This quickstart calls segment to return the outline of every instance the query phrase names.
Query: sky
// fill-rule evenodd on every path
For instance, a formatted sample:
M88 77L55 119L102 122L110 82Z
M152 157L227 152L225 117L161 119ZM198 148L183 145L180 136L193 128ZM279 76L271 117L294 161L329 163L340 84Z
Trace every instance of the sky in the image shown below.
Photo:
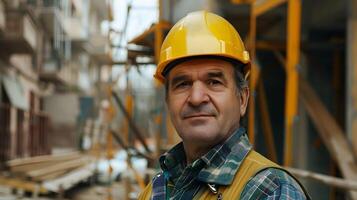
M127 28L123 35L123 37L120 42L120 38L120 34L116 34L113 38L113 43L117 44L120 43L120 46L126 46L127 42L134 38L142 33L158 20L158 0L113 0L113 13L114 21L109 25L114 29L119 32L123 32L127 15L127 8L130 3L132 5L131 10L129 16ZM151 88L153 87L152 80L152 76L156 66L146 66L144 67L140 67L140 75L135 67L130 69L129 75L133 88L139 89ZM122 50L114 49L113 52L113 59L117 61L125 61L126 57L126 50L120 49ZM123 67L113 66L113 76L117 77L119 73L123 73L124 70ZM120 76L118 83L119 88L124 89L126 86L126 80L125 76Z
M128 41L141 34L142 33L158 20L158 0L108 0L112 2L113 16L113 22L103 21L101 25L101 31L103 35L107 35L110 28L116 31L111 33L112 44L126 47ZM140 66L140 72L139 74L136 67L132 67L129 72L129 79L131 80L133 88L138 91L147 91L154 88L153 74L157 66L153 65ZM126 89L126 77L122 75L125 70L123 66L114 65L112 69L112 78L120 77L117 84L119 89ZM84 90L89 90L91 86L87 71L85 70L79 73L79 84ZM125 49L114 48L112 54L114 61L126 61L127 53ZM132 5L129 16L127 15L128 5ZM125 31L124 29L127 16L129 17L127 26Z

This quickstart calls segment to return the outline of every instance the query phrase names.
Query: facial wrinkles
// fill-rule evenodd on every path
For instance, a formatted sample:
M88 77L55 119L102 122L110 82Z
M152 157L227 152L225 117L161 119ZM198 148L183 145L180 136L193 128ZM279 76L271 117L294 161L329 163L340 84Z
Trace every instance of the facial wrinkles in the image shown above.
M187 66L177 69L176 73L175 71L175 76L187 75L194 79L202 80L207 76L208 72L221 72L221 69L218 67L221 66L217 64L216 66L208 67L205 70L199 69L204 67L205 66L198 65L192 64L194 65ZM187 68L188 68L190 72L188 74L187 72ZM195 67L196 65L197 67L197 68Z
M186 118L196 116L217 116L218 113L217 112L215 108L209 103L204 103L197 106L193 106L192 104L186 104L180 114L181 119L182 118Z
M180 114L180 117L183 119L195 116L212 116L214 117L218 115L218 113L216 109L212 103L210 99L211 98L208 92L205 87L204 81L208 73L206 72L201 72L198 70L194 70L190 75L191 79L193 82L191 86L191 92L190 91L188 98L187 96L187 101ZM190 102L189 98L202 98L200 103L198 104L194 104ZM197 95L200 97L193 97L193 95ZM203 96L207 95L207 97Z

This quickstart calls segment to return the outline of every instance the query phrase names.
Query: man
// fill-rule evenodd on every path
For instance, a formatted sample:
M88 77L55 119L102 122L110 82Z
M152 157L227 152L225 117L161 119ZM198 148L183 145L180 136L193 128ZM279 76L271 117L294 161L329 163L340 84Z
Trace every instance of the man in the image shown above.
M308 198L305 191L296 180L285 171L253 150L246 135L246 130L240 126L240 120L246 112L249 96L249 91L246 79L250 66L249 54L245 49L240 37L231 24L221 17L209 12L201 11L191 13L178 22L169 32L162 45L160 59L157 70L154 76L165 84L166 94L166 103L173 123L182 141L159 158L162 170L147 187L138 199L151 199L155 200L168 199L291 199L304 199Z

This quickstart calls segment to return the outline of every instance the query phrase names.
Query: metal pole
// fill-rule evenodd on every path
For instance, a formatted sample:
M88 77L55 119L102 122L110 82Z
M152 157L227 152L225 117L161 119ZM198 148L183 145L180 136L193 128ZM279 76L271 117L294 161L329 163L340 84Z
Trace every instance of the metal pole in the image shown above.
M300 31L301 9L301 0L289 0L287 14L288 12L287 27L287 51L286 74L286 85L285 108L285 132L284 155L284 166L292 166L292 152L293 150L292 145L292 141L293 129L297 114L298 92L298 83L299 77L297 69L297 65L299 61L300 51Z

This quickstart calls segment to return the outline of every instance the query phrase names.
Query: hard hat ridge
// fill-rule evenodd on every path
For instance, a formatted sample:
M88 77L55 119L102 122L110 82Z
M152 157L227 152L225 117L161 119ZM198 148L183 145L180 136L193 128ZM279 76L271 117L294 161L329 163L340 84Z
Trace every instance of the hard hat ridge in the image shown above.
M238 33L230 23L222 17L206 11L196 11L189 14L176 23L169 32L164 41L161 48L160 57L157 69L154 75L155 78L162 82L165 80L165 75L175 66L179 63L188 59L200 57L210 58L222 58L232 62L242 63L245 67L244 71L247 73L250 67L250 61L249 54L245 49L244 45Z

